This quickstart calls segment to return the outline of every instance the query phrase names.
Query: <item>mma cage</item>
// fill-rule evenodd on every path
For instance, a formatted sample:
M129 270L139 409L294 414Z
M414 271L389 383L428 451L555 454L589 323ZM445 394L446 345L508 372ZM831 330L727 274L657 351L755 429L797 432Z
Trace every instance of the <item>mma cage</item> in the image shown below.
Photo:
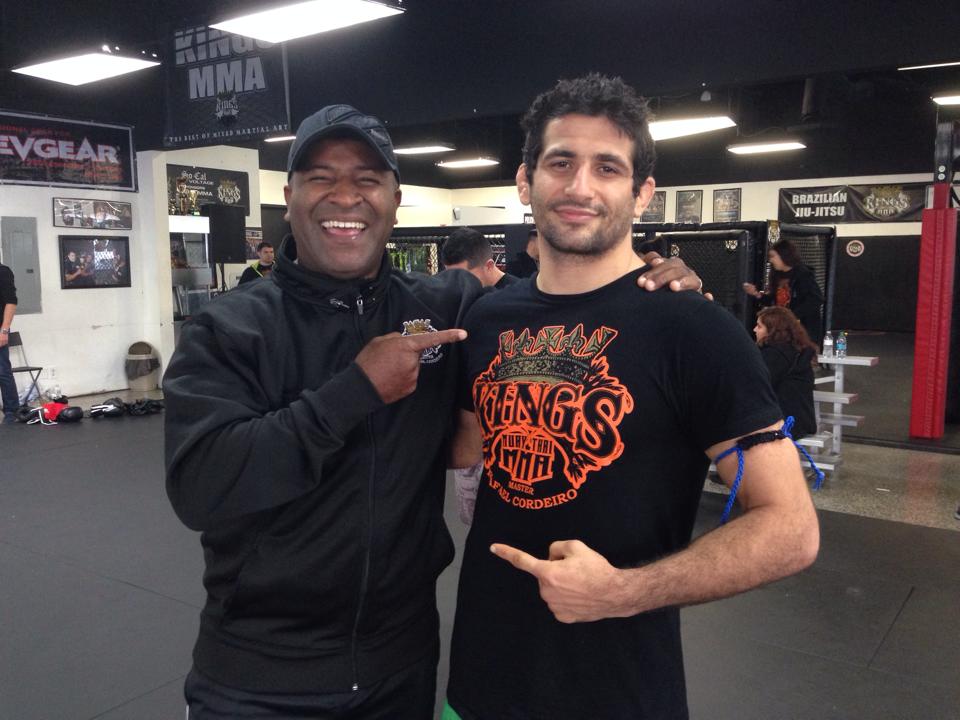
M771 221L694 224L637 223L633 227L633 246L637 252L657 251L662 257L679 257L702 278L704 290L712 293L716 302L734 314L749 332L753 330L758 302L743 291L742 284L749 282L760 288L767 287L771 272L767 257L769 247L786 238L797 247L805 264L811 268L824 294L822 326L826 331L832 328L832 317L837 246L835 229L831 227L788 224ZM405 271L417 271L432 274L440 270L439 258L441 245L457 226L395 228L387 247L394 266ZM518 223L514 224L472 226L490 240L498 267L508 272L517 265L518 256L525 250L527 237L534 226Z

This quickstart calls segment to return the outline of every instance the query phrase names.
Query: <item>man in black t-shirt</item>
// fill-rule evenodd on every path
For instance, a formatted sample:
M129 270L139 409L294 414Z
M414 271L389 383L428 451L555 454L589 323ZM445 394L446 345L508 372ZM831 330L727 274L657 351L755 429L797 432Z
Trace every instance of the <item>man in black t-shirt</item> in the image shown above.
M517 282L519 278L501 271L496 265L489 240L481 232L469 227L461 227L454 230L441 247L441 261L446 269L465 269L479 279L483 287L492 287L500 289Z
M484 470L460 578L445 718L469 720L620 718L687 719L678 607L732 595L796 572L814 562L819 542L816 517L793 444L772 434L781 424L781 414L756 347L731 314L694 293L630 293L647 268L631 247L632 218L640 215L654 193L652 145L645 102L621 81L593 75L561 83L535 100L523 123L527 136L517 180L521 201L531 205L540 235L540 273L535 279L480 298L466 315L464 406L453 448L454 465L467 466L482 453ZM744 436L759 433L770 439L744 452L744 474L738 497L742 516L690 543L707 465ZM732 455L717 463L726 484L733 484L738 460Z

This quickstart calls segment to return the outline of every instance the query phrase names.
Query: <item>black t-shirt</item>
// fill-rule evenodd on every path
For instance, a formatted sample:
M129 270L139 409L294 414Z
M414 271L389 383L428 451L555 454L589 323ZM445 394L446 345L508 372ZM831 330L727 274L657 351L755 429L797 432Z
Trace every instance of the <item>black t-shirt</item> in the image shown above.
M450 705L466 720L621 718L687 718L678 608L668 608L628 618L567 625L557 622L540 597L536 580L489 553L489 544L502 541L545 559L552 540L580 539L618 567L637 566L678 550L689 543L708 464L705 448L775 423L781 414L755 344L731 314L695 293L648 292L637 289L637 270L594 292L571 296L548 296L528 281L482 297L466 316L466 385L475 402L484 437L485 462L473 524L466 543L451 654Z
M506 272L498 281L494 286L498 290L520 282L521 278L512 275Z
M773 388L784 416L792 416L796 419L792 434L797 439L816 432L816 420L813 400L814 376L812 367L813 353L810 347L798 352L792 345L785 343L763 345L760 349L761 355L769 371Z

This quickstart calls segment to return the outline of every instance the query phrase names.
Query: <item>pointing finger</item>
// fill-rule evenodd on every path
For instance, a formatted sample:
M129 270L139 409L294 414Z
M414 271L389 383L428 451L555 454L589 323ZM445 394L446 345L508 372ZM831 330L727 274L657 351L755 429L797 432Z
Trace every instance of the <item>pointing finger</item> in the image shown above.
M493 554L510 563L518 569L538 577L539 568L544 562L523 551L504 544L494 544L489 548Z
M413 350L421 350L443 344L447 344L457 342L465 339L467 335L466 331L461 329L450 329L405 336L408 343Z

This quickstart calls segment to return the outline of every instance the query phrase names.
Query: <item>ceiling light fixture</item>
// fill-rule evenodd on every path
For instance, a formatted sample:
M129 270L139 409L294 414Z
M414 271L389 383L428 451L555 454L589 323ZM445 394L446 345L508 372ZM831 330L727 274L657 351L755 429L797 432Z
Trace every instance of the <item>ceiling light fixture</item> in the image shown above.
M660 120L649 123L649 128L654 141L670 139L719 130L736 126L735 122L727 115L706 117L684 118L669 120Z
M960 94L955 94L953 95L948 95L934 96L932 99L939 105L960 105Z
M450 161L443 161L436 163L436 166L447 169L460 169L482 167L498 165L499 161L487 158L479 157L479 158Z
M456 148L443 144L436 144L434 145L415 146L405 147L395 147L394 152L398 155L414 155L438 153L453 151Z
M238 35L276 43L329 31L402 13L403 9L365 0L311 0L241 16L212 24L211 27Z
M76 86L98 81L159 65L156 59L146 59L146 52L141 53L144 57L137 58L118 55L119 47L111 48L104 45L100 52L91 52L65 58L35 64L13 69L16 73Z
M950 61L952 62L947 62L932 64L899 67L898 71L905 71L945 67L956 66L960 65L960 61Z
M731 145L727 147L728 151L735 154L755 154L805 149L806 145L801 142L793 140L785 140L781 141L774 141L747 143Z
M294 135L287 135L285 136L278 136L266 138L263 140L266 142L286 142L293 141L296 136Z

